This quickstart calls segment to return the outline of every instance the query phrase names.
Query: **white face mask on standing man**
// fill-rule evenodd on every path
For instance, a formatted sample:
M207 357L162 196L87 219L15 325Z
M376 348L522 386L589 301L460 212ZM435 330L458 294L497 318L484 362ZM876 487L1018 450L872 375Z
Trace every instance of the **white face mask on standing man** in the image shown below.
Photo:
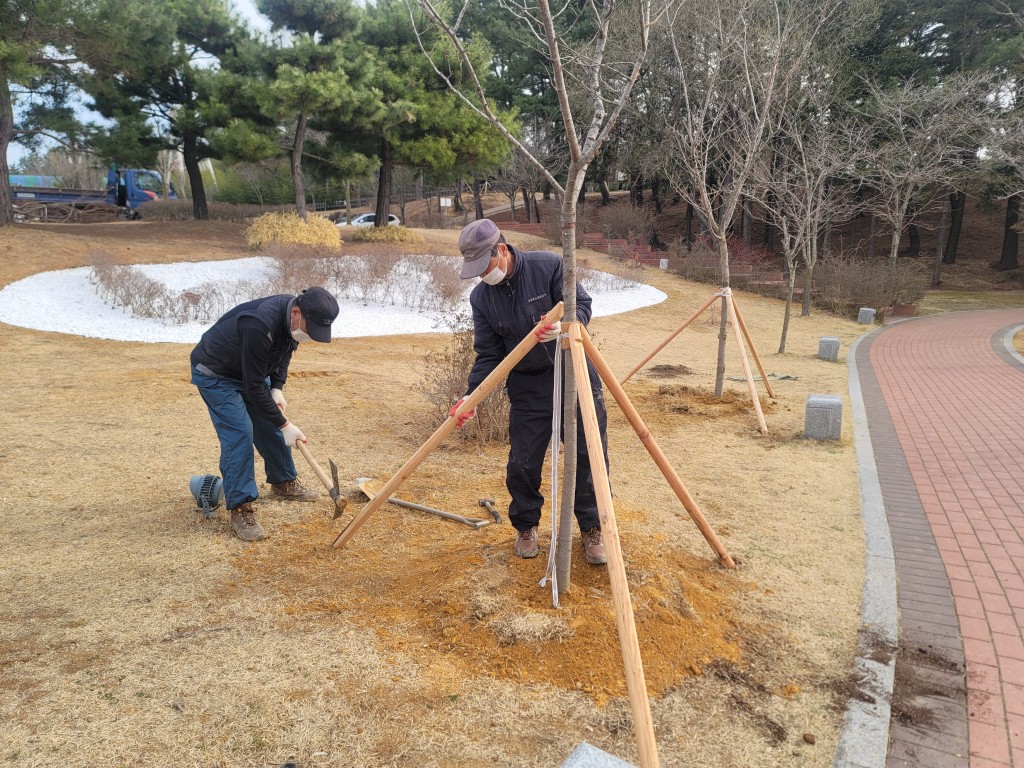
M499 249L498 257L498 261L495 267L479 278L484 282L490 285L497 285L506 279L506 272L501 266L502 253Z

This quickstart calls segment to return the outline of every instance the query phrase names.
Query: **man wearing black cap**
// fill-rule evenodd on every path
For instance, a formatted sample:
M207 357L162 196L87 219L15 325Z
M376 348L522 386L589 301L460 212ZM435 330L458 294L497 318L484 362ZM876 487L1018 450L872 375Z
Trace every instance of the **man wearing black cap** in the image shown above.
M340 311L336 299L322 287L312 287L297 295L276 295L243 303L222 316L203 336L191 353L192 377L208 409L221 445L220 469L233 530L240 539L255 542L266 537L251 503L260 495L255 479L253 445L263 458L272 499L307 501L316 499L318 494L299 484L291 450L297 441L308 442L302 432L283 415L287 404L282 392L291 358L300 341L331 342L331 326Z
M506 242L495 222L484 218L470 223L460 234L459 247L464 259L461 275L463 279L481 278L470 294L474 328L475 361L468 378L467 397L563 297L563 260L553 252L517 250ZM507 468L506 484L511 497L509 516L517 534L513 550L518 557L531 558L538 554L537 534L544 498L540 491L542 468L552 434L554 355L561 322L545 326L536 333L539 342L512 370L506 382L511 406L509 430L511 444ZM579 423L574 511L582 534L585 558L590 564L602 564L606 561L587 447L580 417ZM587 363L607 465L606 413L601 385L596 370ZM577 319L586 325L591 317L591 297L577 285ZM459 418L459 427L476 414L472 412ZM453 415L462 399L451 409Z

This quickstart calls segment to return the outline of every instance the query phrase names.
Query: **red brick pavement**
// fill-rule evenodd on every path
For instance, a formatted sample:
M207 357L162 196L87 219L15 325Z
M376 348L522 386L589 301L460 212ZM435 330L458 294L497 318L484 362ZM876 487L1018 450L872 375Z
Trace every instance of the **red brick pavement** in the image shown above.
M912 520L893 529L899 588L902 646L930 638L956 658L962 638L962 657L966 663L966 724L971 768L1024 768L1024 467L1024 365L1006 352L1002 339L1009 328L1024 323L1024 309L951 314L917 319L889 327L873 338L866 353L899 446L875 447L880 472L888 459L903 459L914 488L902 488L924 512L916 531ZM906 729L898 737L894 720L889 765L955 764L953 750L943 754L940 740L927 742L939 752L919 753L912 760L894 753L916 738ZM949 636L952 620L943 621L942 604L951 592L960 638ZM948 734L959 730L955 696L950 697L947 722L936 730ZM923 564L932 548L936 550L945 574L928 571ZM892 527L894 519L883 487L883 496ZM876 419L869 413L874 443Z

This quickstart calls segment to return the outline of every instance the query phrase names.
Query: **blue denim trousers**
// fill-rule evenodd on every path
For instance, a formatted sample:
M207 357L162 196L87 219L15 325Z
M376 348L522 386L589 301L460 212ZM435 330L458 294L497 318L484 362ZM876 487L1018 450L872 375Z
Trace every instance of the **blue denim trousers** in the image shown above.
M255 474L254 446L264 460L267 482L276 484L290 481L298 477L291 449L287 446L280 430L272 423L253 411L242 395L242 381L206 375L193 368L191 381L197 388L207 407L221 446L220 471L223 480L226 506L232 509L243 503L255 500L259 495Z

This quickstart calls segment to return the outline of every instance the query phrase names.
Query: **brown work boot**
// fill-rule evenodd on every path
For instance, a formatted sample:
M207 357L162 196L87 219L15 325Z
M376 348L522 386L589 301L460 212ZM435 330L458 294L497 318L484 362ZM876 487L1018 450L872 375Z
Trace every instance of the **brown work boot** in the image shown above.
M514 548L514 554L521 558L527 559L536 557L538 554L538 549L537 536L538 526L533 526L524 531L517 531Z
M294 479L283 483L271 484L271 497L279 500L296 501L314 501L319 497L319 493L302 485L297 479Z
M602 532L600 528L595 527L587 531L582 531L581 534L584 550L584 554L586 562L593 565L601 565L607 563L605 548L603 543Z
M255 510L250 502L245 502L230 511L231 526L237 537L244 541L259 541L265 538L265 531L255 519Z

